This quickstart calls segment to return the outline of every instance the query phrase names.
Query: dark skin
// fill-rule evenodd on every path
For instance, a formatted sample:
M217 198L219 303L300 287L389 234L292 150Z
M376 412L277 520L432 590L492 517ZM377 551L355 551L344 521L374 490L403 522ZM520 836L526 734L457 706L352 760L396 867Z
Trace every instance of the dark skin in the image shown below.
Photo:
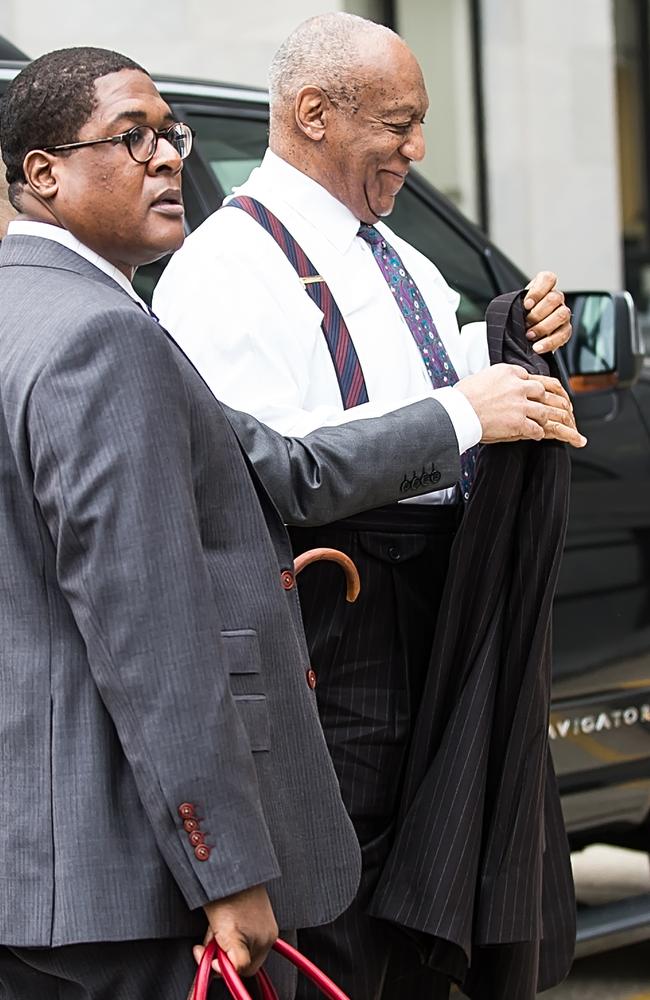
M153 159L147 164L135 163L123 143L92 146L63 153L51 153L35 150L27 154L23 165L27 181L21 192L21 218L52 224L67 229L83 243L113 264L130 279L138 266L152 261L181 246L184 238L181 186L182 161L170 143L161 138ZM90 119L79 131L78 141L120 134L137 124L148 124L158 129L170 124L175 118L147 75L136 70L123 70L96 80L96 107Z
M0 174L0 241L6 234L7 226L12 220L16 218L16 214L8 200L8 195L6 183Z
M348 81L356 96L351 104L338 106L320 86L312 85L302 87L295 96L294 107L287 107L282 129L271 132L271 149L317 181L362 221L371 224L389 215L412 163L420 162L426 153L422 127L429 103L420 67L413 54L400 39L379 32L365 38L353 81ZM557 285L557 276L549 271L541 271L529 282L526 300L528 336L538 354L554 350L568 341L571 333L570 312Z
M46 223L67 229L84 244L110 262L131 280L135 269L181 247L184 237L181 184L182 161L172 145L165 139L160 139L153 158L147 165L134 162L124 143L92 146L61 154L32 150L24 160L25 182L21 194L22 219ZM279 933L265 886L254 886L204 906L210 930L237 970L244 975L255 974ZM90 120L79 130L78 140L102 138L121 133L139 123L161 129L175 119L148 76L136 70L122 70L95 81L96 106Z

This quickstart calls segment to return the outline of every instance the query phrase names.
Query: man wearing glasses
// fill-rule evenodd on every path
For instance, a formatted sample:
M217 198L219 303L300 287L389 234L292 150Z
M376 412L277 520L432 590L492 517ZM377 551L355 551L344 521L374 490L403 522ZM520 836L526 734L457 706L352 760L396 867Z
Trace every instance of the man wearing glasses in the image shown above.
M3 101L0 136L12 203L20 212L0 250L0 728L2 760L0 851L0 994L15 1000L137 1000L178 1000L186 995L193 971L192 948L209 927L240 972L251 975L263 961L278 929L325 923L350 904L359 878L358 848L321 732L295 588L290 545L281 517L241 450L251 453L284 520L297 523L348 515L398 497L404 468L435 467L442 486L454 483L460 470L451 422L435 400L426 400L380 419L319 431L296 443L243 415L223 410L195 370L151 316L130 285L134 268L179 247L185 237L180 174L193 138L187 126L176 122L145 71L124 56L98 49L68 49L37 59L14 80ZM494 434L542 437L548 420L572 421L561 395L549 406L541 383L521 377L521 392L491 428ZM294 995L290 977L279 986L282 1000Z

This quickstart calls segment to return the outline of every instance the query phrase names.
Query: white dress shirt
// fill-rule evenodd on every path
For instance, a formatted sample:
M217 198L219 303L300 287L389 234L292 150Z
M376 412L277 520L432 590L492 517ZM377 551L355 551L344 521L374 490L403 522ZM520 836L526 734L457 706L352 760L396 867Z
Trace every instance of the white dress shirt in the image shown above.
M185 242L165 270L154 293L153 309L203 376L216 396L231 406L251 413L283 434L301 436L318 427L381 414L432 395L445 407L452 421L461 452L480 441L481 425L468 399L456 388L433 389L417 346L367 243L357 236L360 220L320 185L268 150L262 163L235 193L258 199L282 221L326 281L349 329L365 378L369 402L344 411L336 374L321 327L322 313L308 295L290 263L270 235L246 213L236 208L216 211ZM459 298L430 261L380 223L376 227L396 249L424 297L459 378L488 364L485 324L472 324L460 334L455 313ZM418 501L443 502L450 499L454 491L443 491Z
M7 235L16 235L31 236L50 240L66 247L88 261L115 281L133 299L149 314L149 309L135 291L130 281L119 269L82 243L68 231L52 224L28 221L11 221L8 226Z

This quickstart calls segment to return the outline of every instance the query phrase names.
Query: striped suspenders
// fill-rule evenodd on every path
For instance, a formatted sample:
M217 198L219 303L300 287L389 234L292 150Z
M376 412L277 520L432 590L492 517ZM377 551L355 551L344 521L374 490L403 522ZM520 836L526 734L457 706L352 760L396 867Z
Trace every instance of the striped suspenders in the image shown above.
M298 274L307 292L323 314L322 328L336 373L344 408L348 409L369 400L363 374L357 354L345 322L327 284L318 274L313 265L283 224L261 203L251 197L235 197L224 207L236 207L246 212L260 224L274 239Z

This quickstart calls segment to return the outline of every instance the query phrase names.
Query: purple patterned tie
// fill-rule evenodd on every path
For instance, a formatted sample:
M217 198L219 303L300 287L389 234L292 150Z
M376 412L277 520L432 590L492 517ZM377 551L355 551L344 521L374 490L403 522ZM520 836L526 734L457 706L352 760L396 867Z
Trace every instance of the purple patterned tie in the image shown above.
M373 225L361 224L357 235L369 244L373 254L418 347L427 372L434 388L451 386L460 381L437 330L425 301L396 251ZM461 490L464 500L468 500L473 482L478 448L474 447L461 454Z

